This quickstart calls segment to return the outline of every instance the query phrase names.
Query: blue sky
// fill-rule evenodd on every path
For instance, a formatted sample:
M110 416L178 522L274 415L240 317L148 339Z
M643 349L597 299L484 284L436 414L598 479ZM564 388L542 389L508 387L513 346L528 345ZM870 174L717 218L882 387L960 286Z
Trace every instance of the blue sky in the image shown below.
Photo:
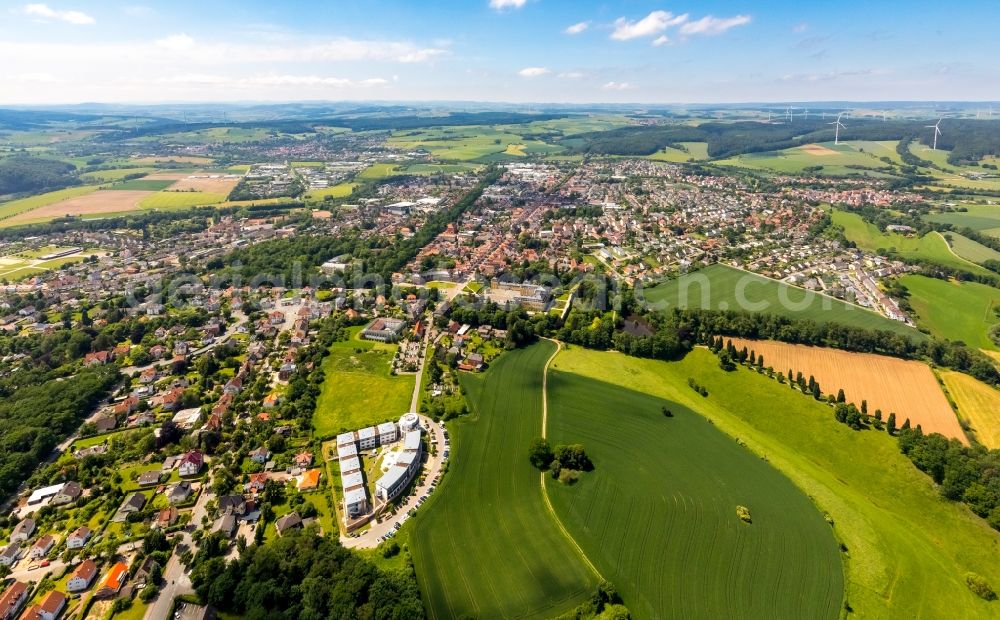
M0 2L0 103L345 100L461 100L527 102L620 102L653 103L840 100L1000 100L1000 1L966 0L960 3L889 0L843 0L834 4L800 1L681 1L677 2L560 0L370 1L232 1L112 2L100 0L54 0L44 3Z

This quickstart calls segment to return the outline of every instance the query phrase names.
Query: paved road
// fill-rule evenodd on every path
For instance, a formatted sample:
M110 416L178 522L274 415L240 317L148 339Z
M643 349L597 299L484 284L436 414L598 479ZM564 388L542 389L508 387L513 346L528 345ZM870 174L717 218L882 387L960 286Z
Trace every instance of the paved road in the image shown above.
M397 511L395 515L372 526L357 537L341 536L341 542L344 547L351 548L374 548L381 542L379 538L394 530L395 524L403 521L407 516L410 510L417 507L417 502L419 498L431 492L430 485L440 473L444 462L443 454L445 439L441 425L424 416L419 416L421 425L429 434L432 439L437 439L437 455L428 455L428 459L424 465L425 476L423 484L415 489Z
M205 353L226 342L235 334L238 327L247 322L247 316L241 312L232 314L236 321L227 328L225 332L215 339L212 343L191 351L188 357L192 359ZM151 368L169 365L171 360L166 359L155 361L145 365L124 367L119 370L123 375L130 376L135 373Z
M420 397L420 393L422 373L422 366L416 373L414 390L413 390L409 412L414 412L418 411ZM422 349L420 356L421 361L426 363L426 356L431 328L429 325L425 328L423 341L421 345Z
M182 531L177 546L167 563L162 575L164 585L155 601L148 606L144 620L166 620L172 611L174 599L178 596L193 593L193 589L184 567L179 561L177 549L189 549L194 553L196 549L189 531L200 526L202 518L207 514L207 505L212 496L206 479L202 492L193 509L189 528Z

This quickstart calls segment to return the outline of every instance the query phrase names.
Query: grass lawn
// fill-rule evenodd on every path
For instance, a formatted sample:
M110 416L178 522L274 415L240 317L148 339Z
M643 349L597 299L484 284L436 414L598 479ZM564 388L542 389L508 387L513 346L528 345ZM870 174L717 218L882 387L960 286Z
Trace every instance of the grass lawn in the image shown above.
M920 338L919 332L905 325L858 306L720 264L715 264L680 279L671 280L642 291L636 291L636 299L643 299L654 308L666 310L675 307L697 307L716 310L738 310L747 305L747 310L770 313L797 319L810 319L820 323L833 322L869 329L882 329ZM740 304L740 282L745 282L743 290L744 298L749 304ZM790 303L782 304L782 296Z
M998 350L988 336L988 329L999 321L993 310L1000 302L1000 290L989 286L973 282L946 281L919 275L907 275L900 278L900 282L910 293L909 301L916 313L918 324L928 329L933 334L942 338L961 341L972 347L990 350Z
M582 443L597 467L571 487L549 479L545 486L564 524L605 577L617 586L634 618L838 618L844 595L843 570L837 538L815 505L780 472L715 428L707 419L680 404L576 374L556 371L549 374L549 439L554 445ZM736 514L737 505L749 508L752 524L743 523ZM671 419L662 414L664 405L675 414Z
M833 519L836 534L846 547L847 600L859 618L996 618L997 604L981 600L967 588L963 578L968 571L979 573L997 588L1000 583L1000 535L963 506L940 498L929 477L915 468L888 434L872 431L857 432L835 421L830 408L743 368L728 374L719 369L716 357L699 348L679 362L665 362L573 348L558 356L552 368L597 379L670 400L705 416L727 435L740 438L754 452L765 456ZM710 392L706 399L696 394L686 383L692 376ZM705 465L714 464L714 456L705 455Z
M985 275L992 274L988 270L953 253L940 233L932 232L920 237L880 232L877 227L863 220L859 215L836 209L832 209L831 217L834 224L843 227L846 238L853 241L862 249L876 253L894 252L904 258L925 259L946 266Z
M395 420L408 411L415 380L413 375L390 376L390 365L395 347L361 340L356 337L361 328L353 328L351 340L335 343L331 348L331 354L324 359L323 366L326 376L313 419L315 434L319 437L328 437L345 430L354 430L389 420Z
M598 581L578 552L562 532L544 502L539 473L528 463L527 448L531 440L541 435L541 383L543 366L554 351L554 345L546 342L505 355L482 375L462 375L473 414L452 424L452 458L449 471L413 523L410 546L425 606L431 619L471 617L535 619L552 618L575 607L589 596Z
M143 174L152 172L156 170L155 168L145 167L139 167L137 168L120 168L105 170L98 170L93 172L80 175L81 179L87 182L105 183L109 182L118 181L131 174Z
M357 178L361 180L379 180L390 177L395 175L397 170L397 166L393 164L383 163L377 163L371 165L360 173Z

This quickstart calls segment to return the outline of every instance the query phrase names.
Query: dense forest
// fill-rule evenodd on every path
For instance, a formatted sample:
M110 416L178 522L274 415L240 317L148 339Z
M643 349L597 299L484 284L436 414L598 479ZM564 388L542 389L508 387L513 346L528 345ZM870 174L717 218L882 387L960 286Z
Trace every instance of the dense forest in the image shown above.
M752 121L729 123L708 122L694 127L685 125L631 126L611 130L574 135L569 141L575 151L583 153L625 155L649 155L680 142L706 142L709 157L719 158L748 153L771 151L834 139L829 119L804 119L789 123L768 123ZM951 120L946 118L941 125L942 135L938 143L940 148L952 150L950 160L954 162L977 161L987 154L1000 154L1000 121ZM877 121L868 119L851 119L840 133L840 140L918 140L927 144L932 136L925 127L926 122Z
M74 166L68 163L52 159L17 155L0 160L0 195L28 193L36 193L58 189L79 183Z
M71 377L64 378L53 373L33 372L17 372L0 382L0 494L5 496L13 492L53 450L59 442L73 432L120 378L117 368L102 367L97 369L86 369Z
M201 600L225 612L241 616L249 620L310 620L328 618L348 620L419 620L425 616L412 568L398 574L388 574L346 549L330 536L319 537L309 530L288 532L275 540L249 546L239 558L228 563L221 557L228 548L224 544L215 546L209 538L202 545L191 573L191 580Z

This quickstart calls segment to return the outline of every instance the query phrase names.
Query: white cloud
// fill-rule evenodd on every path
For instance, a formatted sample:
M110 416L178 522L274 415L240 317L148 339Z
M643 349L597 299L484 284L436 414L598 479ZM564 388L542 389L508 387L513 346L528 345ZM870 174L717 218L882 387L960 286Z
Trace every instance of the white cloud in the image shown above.
M669 44L671 43L671 39L665 35L661 35L652 41L652 45L657 47Z
M520 76L530 78L539 77L550 73L549 69L542 67L526 67L518 72Z
M588 21L583 21L574 24L566 28L564 31L567 34L574 35L579 34L583 32L589 28L590 22Z
M608 91L623 91L632 88L631 83L625 82L609 81L601 86L601 90Z
M709 36L721 34L734 27L745 25L751 22L751 17L747 15L738 15L728 18L719 18L709 15L698 20L685 23L679 28L682 35L704 35Z
M57 10L53 9L46 4L36 3L24 5L23 12L27 15L47 20L55 20L77 25L85 25L94 24L96 20L88 14L74 10Z
M174 52L181 52L193 49L196 45L196 41L191 37L183 33L168 36L157 40L153 43L160 48Z
M259 75L237 78L219 75L191 73L159 78L157 82L163 84L198 85L209 85L220 87L246 89L261 87L325 87L359 89L388 85L389 81L383 78L370 78L359 80L335 77L326 77L314 75L276 74Z
M584 73L579 71L568 71L559 73L557 77L564 79L580 79L586 76Z
M612 39L621 41L658 35L670 27L682 24L688 20L688 14L676 15L666 11L658 10L637 21L630 21L621 16L615 22L615 28L611 35Z
M507 9L518 9L524 6L527 0L490 0L489 5L492 8L499 11Z

